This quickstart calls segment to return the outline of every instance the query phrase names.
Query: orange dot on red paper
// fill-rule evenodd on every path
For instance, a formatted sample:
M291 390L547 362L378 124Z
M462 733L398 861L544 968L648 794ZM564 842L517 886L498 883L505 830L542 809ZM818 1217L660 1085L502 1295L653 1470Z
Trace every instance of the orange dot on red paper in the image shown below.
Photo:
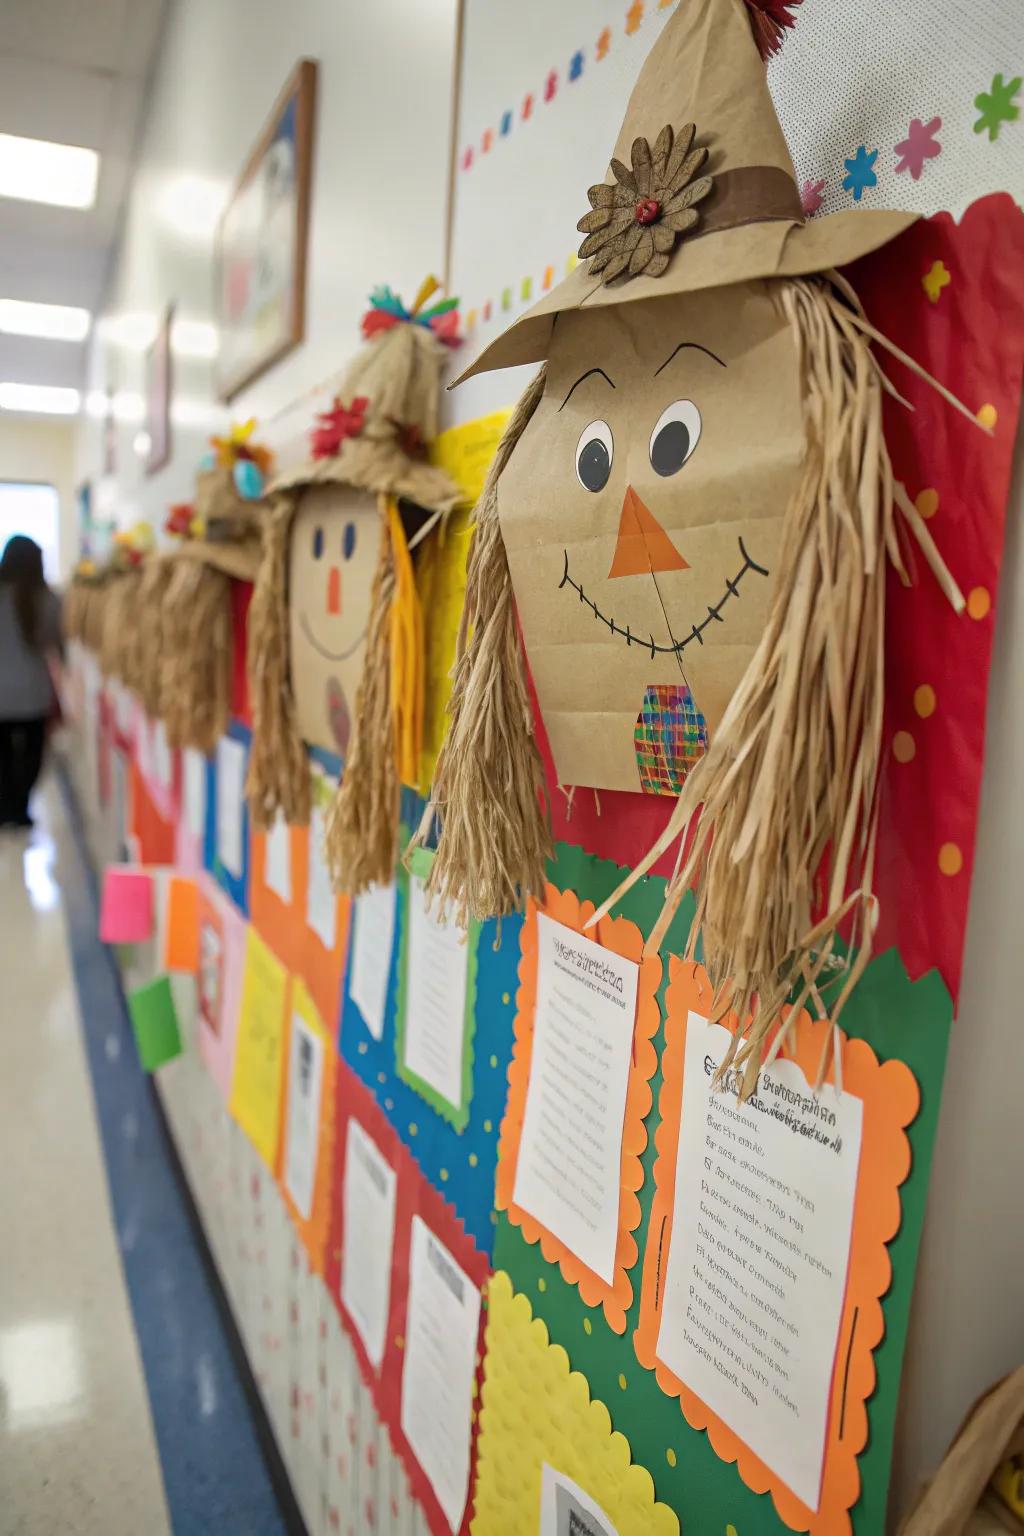
M960 872L963 864L963 855L957 844L948 841L942 845L939 851L938 860L940 871L947 876L953 876Z
M927 684L922 684L915 689L913 700L916 713L922 718L928 718L934 713L936 706L936 696L933 687Z
M979 586L972 589L968 595L967 602L967 611L970 617L975 620L980 620L987 616L991 607L991 597L989 591L984 586Z
M915 506L920 515L927 520L933 517L938 509L939 497L937 490L933 488L927 488L920 491L915 499Z
M896 760L901 763L908 763L913 759L916 753L916 744L911 733L907 731L897 731L893 737L892 748Z
M981 425L989 429L994 429L998 421L998 413L995 406L990 403L984 403L976 413L976 418Z

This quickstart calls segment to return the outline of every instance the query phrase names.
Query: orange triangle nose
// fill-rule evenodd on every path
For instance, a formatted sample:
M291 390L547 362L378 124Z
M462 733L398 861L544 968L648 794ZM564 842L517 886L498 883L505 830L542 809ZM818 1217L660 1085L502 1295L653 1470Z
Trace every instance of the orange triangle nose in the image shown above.
M622 506L618 536L614 556L609 573L609 578L663 571L689 569L689 563L680 555L668 535L631 486L626 489Z

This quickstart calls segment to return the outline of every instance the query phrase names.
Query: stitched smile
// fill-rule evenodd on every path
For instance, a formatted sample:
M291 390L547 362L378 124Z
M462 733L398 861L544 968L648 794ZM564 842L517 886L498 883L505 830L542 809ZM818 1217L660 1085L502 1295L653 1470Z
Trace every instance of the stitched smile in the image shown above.
M743 563L737 574L725 582L726 590L717 605L707 607L707 617L698 624L693 625L690 632L682 639L672 644L658 644L651 633L647 638L631 631L629 624L624 628L600 611L581 586L570 576L567 550L564 551L564 572L558 589L567 585L577 592L580 602L591 609L595 617L606 625L612 634L622 635L628 645L636 645L653 655L679 653L695 641L704 644L703 632L713 623L724 623L721 611L730 598L739 598L739 584L749 570L767 578L770 572L750 557L740 536L738 543Z
M300 613L300 622L304 635L315 650L323 657L332 661L338 661L345 660L352 656L365 639L366 631L365 629L348 649L338 652L332 652L317 641L313 634L305 614Z

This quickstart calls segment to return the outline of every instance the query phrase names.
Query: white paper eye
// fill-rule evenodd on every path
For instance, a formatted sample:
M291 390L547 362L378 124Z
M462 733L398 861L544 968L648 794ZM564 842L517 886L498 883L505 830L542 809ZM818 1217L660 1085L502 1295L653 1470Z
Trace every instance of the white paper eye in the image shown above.
M599 419L590 423L581 434L577 445L575 457L576 473L581 485L587 490L595 493L601 491L608 481L613 460L614 446L611 428L604 420Z
M701 432L701 417L697 407L692 400L678 400L669 405L658 418L651 435L649 453L652 467L659 476L671 476L678 472L696 448Z

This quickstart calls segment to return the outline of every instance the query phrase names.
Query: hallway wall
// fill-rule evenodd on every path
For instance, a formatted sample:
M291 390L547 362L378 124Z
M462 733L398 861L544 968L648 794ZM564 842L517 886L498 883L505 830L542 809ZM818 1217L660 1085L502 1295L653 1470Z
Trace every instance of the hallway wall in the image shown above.
M0 480L53 484L60 500L60 576L64 578L78 554L78 532L75 487L76 428L74 421L38 419L14 414L0 418Z
M143 517L160 527L169 503L191 497L197 464L211 432L254 414L264 423L346 362L358 342L358 323L371 287L382 281L411 294L427 273L442 271L456 0L381 0L358 8L351 0L297 0L285 7L268 0L178 0L168 11L120 247L101 324L91 343L86 414L78 430L77 475L95 479L97 511L114 512L121 527ZM291 69L302 56L318 60L319 74L310 226L305 343L225 408L215 401L213 383L213 234L221 209ZM143 419L145 353L165 304L176 303L171 460L150 478L132 445ZM104 447L103 410L112 394L116 421L112 474ZM381 225L370 221L368 210L379 208L382 184L388 189L389 216ZM279 443L291 428L283 419L271 434ZM297 421L308 426L313 407L306 402Z

